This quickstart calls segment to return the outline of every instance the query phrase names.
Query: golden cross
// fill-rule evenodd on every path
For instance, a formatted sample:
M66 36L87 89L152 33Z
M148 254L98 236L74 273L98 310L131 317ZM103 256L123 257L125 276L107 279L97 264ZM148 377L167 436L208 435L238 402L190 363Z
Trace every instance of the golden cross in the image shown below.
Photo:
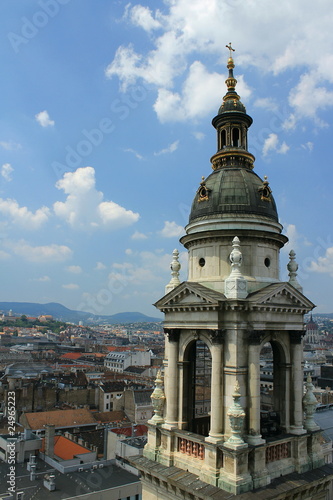
M232 51L234 51L236 50L232 48L231 43L230 41L229 45L226 45L226 47L230 52L230 56L228 57L232 57Z

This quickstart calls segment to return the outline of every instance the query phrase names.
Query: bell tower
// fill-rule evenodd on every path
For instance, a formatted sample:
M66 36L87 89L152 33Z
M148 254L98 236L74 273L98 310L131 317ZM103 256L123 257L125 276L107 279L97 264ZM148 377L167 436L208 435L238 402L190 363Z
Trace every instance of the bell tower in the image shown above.
M180 241L188 251L189 267L187 282L179 283L178 276L179 266L172 262L172 271L178 277L167 286L166 295L154 304L165 314L164 394L161 388L162 382L159 376L156 392L152 397L156 413L149 423L148 440L143 457L133 461L140 471L143 487L143 499L209 498L227 491L229 496L215 496L221 499L269 486L277 477L295 474L300 478L308 471L315 469L327 479L326 490L332 478L332 470L323 472L324 458L320 442L320 431L313 421L314 402L310 380L304 397L303 358L304 314L313 309L314 304L304 296L296 278L297 266L293 252L289 282L279 281L279 251L288 240L283 234L271 188L266 177L262 180L254 171L254 157L248 150L248 130L252 122L236 91L237 81L234 76L233 48L229 45L227 91L212 123L217 133L217 151L211 159L212 172L201 180L193 201L185 236ZM273 386L270 411L265 410L262 399L260 376L260 354L267 345L272 350ZM294 483L288 482L284 489L286 496L271 496L266 498L293 498L298 491ZM312 496L296 497L319 499L317 486L312 485Z

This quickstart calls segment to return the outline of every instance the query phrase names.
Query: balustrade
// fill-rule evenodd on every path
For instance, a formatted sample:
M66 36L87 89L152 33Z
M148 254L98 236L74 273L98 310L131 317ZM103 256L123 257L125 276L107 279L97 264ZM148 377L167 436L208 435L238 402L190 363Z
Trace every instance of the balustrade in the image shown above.
M291 443L289 442L283 442L285 443L280 443L273 445L267 446L266 451L266 463L268 463L287 458L290 458L291 454Z
M180 437L178 437L178 451L194 458L198 458L198 459L202 460L204 459L205 451L204 444L203 444Z

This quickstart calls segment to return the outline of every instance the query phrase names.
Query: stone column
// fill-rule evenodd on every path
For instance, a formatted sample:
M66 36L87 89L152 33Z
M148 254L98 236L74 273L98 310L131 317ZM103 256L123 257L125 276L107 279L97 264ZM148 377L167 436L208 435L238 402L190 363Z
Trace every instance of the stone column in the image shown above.
M248 332L248 398L248 413L249 417L247 442L252 445L257 445L265 443L260 434L260 408L261 404L260 393L260 347L266 333L261 330L252 330Z
M303 378L302 359L303 355L302 336L304 335L304 331L290 331L291 371L291 394L292 408L290 432L292 434L300 435L306 433L306 431L303 426L303 410L302 406L303 390Z
M205 439L210 442L217 442L222 440L223 436L222 432L223 430L223 405L222 382L222 360L223 344L224 332L220 330L211 330L210 337L212 343L211 350L212 363L211 386L211 409L210 428L209 437Z
M251 445L258 445L266 442L262 438L260 432L260 407L261 403L260 398L260 346L257 342L249 346L248 373L248 400L249 422L249 426L247 440Z
M168 337L167 345L168 343L168 355L167 378L168 383L165 389L166 403L166 408L165 423L162 427L169 429L176 428L178 424L178 364L179 342L180 330L176 329L164 329Z

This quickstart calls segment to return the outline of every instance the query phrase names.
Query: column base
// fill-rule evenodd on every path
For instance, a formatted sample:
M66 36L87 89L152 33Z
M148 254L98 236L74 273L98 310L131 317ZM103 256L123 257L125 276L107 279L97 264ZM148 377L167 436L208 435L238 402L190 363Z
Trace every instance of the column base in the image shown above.
M161 426L162 429L171 430L178 429L178 422L169 422L171 423L167 422L169 423L163 423Z
M224 440L224 434L210 434L209 436L205 438L205 442L216 444L222 443Z
M313 421L311 422L305 422L305 426L306 430L310 431L311 432L315 432L320 430L321 428Z
M242 442L244 443L238 443L228 442L229 441L225 442L223 446L228 449L236 451L240 451L248 448L248 443Z
M290 426L290 431L289 429L290 434L297 435L302 435L307 433L306 429L303 428L303 426Z
M253 446L257 446L262 445L266 443L266 440L262 438L263 437L259 434L257 435L247 435L245 438L247 443Z

